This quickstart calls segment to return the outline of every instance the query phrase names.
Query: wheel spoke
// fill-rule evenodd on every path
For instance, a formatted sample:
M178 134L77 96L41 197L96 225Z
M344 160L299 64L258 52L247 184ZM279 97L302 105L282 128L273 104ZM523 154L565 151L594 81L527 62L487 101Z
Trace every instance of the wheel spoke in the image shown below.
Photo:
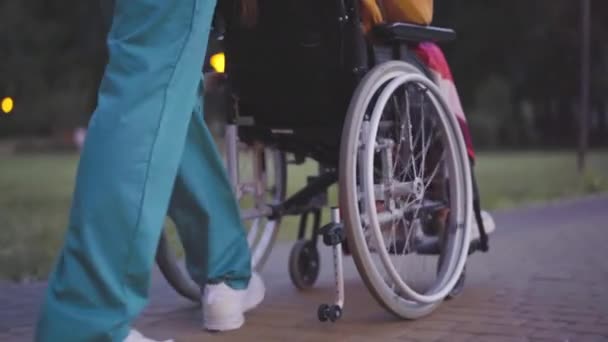
M420 169L421 169L420 173L417 177L424 177L425 167L426 154L425 141L425 131L424 112L425 114L424 107L424 94L425 93L421 92L421 98L422 96L420 107L421 105L420 116L420 125L419 129L421 130L422 138L422 159Z
M397 150L395 156L395 163L393 169L392 174L395 174L397 168L401 163L401 151L402 145L405 140L404 136L405 126L401 117L400 112L401 114L400 106L396 102L395 117L395 123L399 125L398 130L398 135L396 143L397 143ZM407 92L404 92L404 101L403 101L406 107L408 102L407 97ZM392 98L397 101L396 95Z
M416 155L413 151L413 147L411 145L411 140L410 142L410 150L408 155L410 156L407 163L405 168L404 168L400 174L401 177L407 178L411 169L413 169L414 177L416 176L415 166L411 166L415 164L415 160L419 157L419 152L417 157ZM418 132L412 143L416 146L421 136L420 132Z
M438 162L437 163L430 176L426 178L425 177L426 182L424 185L425 192L428 187L429 187L436 175L438 171L443 165L442 160L443 162L443 154L442 156Z
M413 134L412 129L413 129L411 119L410 106L406 106L406 116L408 133L409 151L408 151L410 156L412 155L415 150L415 145L417 142L419 134L417 134L415 141L412 137ZM417 173L417 170L415 160L413 160L411 165L413 170L414 176L415 177ZM409 169L409 166L405 169ZM407 95L407 90L406 93Z

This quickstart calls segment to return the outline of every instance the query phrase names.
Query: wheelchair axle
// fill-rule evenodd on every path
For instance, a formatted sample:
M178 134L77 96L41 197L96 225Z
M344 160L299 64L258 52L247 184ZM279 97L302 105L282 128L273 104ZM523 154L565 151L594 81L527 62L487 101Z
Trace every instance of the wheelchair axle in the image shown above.
M336 297L333 305L325 304L320 305L318 309L318 319L322 322L330 321L335 322L341 318L344 305L344 284L343 261L343 255L342 244L345 239L344 227L340 221L340 214L338 208L331 208L331 222L320 229L320 233L323 234L323 240L326 245L332 247L335 275L336 293Z

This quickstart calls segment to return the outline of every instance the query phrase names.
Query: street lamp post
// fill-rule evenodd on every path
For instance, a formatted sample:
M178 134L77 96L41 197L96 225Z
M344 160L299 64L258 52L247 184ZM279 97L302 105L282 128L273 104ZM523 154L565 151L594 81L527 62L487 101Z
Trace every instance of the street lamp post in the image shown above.
M585 159L588 146L588 131L589 109L589 95L590 91L589 87L590 69L590 34L591 18L590 13L591 7L590 0L581 0L581 33L582 37L581 60L581 98L579 118L580 119L579 132L579 145L577 163L579 172L582 173L585 169Z

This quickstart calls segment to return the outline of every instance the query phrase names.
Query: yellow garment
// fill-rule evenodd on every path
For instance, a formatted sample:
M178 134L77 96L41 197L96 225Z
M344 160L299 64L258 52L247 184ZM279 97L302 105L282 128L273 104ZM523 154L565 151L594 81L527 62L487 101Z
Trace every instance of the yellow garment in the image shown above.
M362 7L361 16L363 27L365 33L369 32L372 28L374 26L383 22L384 20L381 12L376 0L361 0Z
M377 0L380 1L384 12L384 16L387 22L405 22L422 25L428 25L431 23L433 16L433 8L434 0Z
M366 33L375 25L385 22L405 22L422 25L429 25L432 21L434 0L361 0L362 8L362 19L364 30Z
M250 28L254 27L257 23L258 15L258 0L241 0L241 24L245 27Z

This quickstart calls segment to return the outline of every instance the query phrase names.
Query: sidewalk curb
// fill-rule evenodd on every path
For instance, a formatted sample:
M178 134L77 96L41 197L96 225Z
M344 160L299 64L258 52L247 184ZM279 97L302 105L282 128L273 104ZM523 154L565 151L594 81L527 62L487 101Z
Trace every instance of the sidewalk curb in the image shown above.
M602 192L600 193L555 199L553 200L533 202L513 207L488 210L487 211L493 214L498 214L505 215L520 211L524 211L546 209L550 209L575 204L580 204L591 201L604 200L608 200L608 192Z

